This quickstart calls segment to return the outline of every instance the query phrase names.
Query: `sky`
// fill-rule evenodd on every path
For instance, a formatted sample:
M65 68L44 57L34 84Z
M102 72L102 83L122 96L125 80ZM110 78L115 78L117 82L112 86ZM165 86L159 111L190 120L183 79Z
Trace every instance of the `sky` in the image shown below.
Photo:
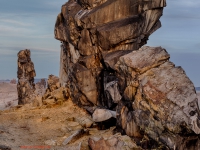
M23 49L31 49L31 58L34 63L37 76L35 78L47 78L50 73L58 76L59 72L60 46L60 42L54 38L54 27L57 15L61 10L61 5L68 1L66 0L0 0L0 79L8 79L17 78L17 53ZM186 73L193 82L195 86L200 86L200 14L200 2L193 0L167 0L167 6L164 10L162 18L161 16L162 27L150 36L147 45L152 46L160 46L166 49L171 56L170 60L176 64L176 66L182 66Z

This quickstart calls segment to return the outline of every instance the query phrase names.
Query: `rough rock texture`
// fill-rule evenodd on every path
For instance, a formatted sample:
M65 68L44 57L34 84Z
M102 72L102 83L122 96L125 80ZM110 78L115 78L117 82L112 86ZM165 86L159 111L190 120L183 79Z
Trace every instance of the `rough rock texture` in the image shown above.
M73 101L86 109L93 114L93 119L99 121L112 117L110 111L116 111L117 129L133 138L142 139L144 135L148 135L152 139L162 144L171 149L190 149L192 145L186 143L194 143L196 149L198 149L198 140L191 139L197 139L200 132L200 115L197 98L194 86L181 67L176 67L173 63L169 61L170 57L166 50L160 47L142 47L147 41L150 35L161 26L159 19L166 4L165 0L148 0L144 1L140 0L103 0L99 1L89 0L69 0L62 8L61 12L58 16L55 26L55 38L61 41L60 82L62 86L69 88L70 94ZM181 146L181 143L185 143L185 145ZM99 114L96 110L103 113Z
M26 49L27 50L23 50L19 51L18 56L18 69L17 73L18 81L17 87L18 93L18 103L19 105L29 103L32 101L33 97L32 98L35 89L34 78L36 75L34 68L34 65L32 61L31 60L31 54L30 50Z
M116 75L119 79L119 83L121 88L120 91L124 91L123 96L124 100L119 103L117 107L117 118L118 126L122 127L127 135L135 137L140 136L139 129L143 131L154 140L162 142L172 149L177 148L181 145L180 139L176 137L181 136L185 141L185 136L200 134L200 129L199 110L197 97L193 83L189 79L185 74L184 70L180 67L176 67L173 63L169 61L169 55L166 50L160 47L155 48L147 47L142 47L141 49L120 57L114 68L116 71Z
M97 137L89 138L89 142L88 140L89 145L92 150L130 150L134 149L141 150L141 148L136 145L134 141L132 141L130 137L126 136L122 136L119 134L115 134L117 135L114 135L106 139L102 138L104 137L99 138Z
M149 35L161 26L159 19L161 17L163 9L166 5L165 0L153 1L114 0L108 1L104 0L100 1L71 0L62 6L61 13L58 15L55 27L55 38L63 42L61 48L60 81L62 85L67 85L73 93L72 98L82 105L95 105L100 104L106 107L112 107L109 102L115 94L111 92L117 92L112 90L112 86L117 87L117 83L108 83L114 79L106 67L107 63L103 61L103 57L116 56L116 59L123 54L129 53L132 50L136 50L140 47L145 44L148 39ZM107 94L110 98L106 102L99 91L105 90ZM118 92L114 101L119 101L121 97ZM103 86L102 84L103 80L106 80Z
M60 104L64 103L62 102L66 100L69 98L69 93L67 88L63 87L60 86L59 78L58 77L53 75L49 75L49 77L47 81L47 88L43 96L42 95L42 100L44 105L60 103Z

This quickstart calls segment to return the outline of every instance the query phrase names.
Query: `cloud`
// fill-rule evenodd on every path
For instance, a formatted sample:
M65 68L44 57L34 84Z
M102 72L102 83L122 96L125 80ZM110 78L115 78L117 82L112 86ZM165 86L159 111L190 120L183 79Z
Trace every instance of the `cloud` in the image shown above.
M191 7L194 8L198 8L200 6L200 2L195 0L176 0L176 4L178 4L184 7L191 8Z
M18 51L26 49L29 49L34 53L48 54L46 55L56 53L58 52L59 54L59 50L57 49L45 47L42 47L38 46L34 47L30 46L32 47L20 46L0 46L0 54L3 55L12 55L18 53Z
M0 19L0 22L7 23L14 25L23 26L33 26L35 25L31 23L27 23L20 21L18 21L10 19Z
M186 8L190 8L188 9L195 8L196 8L200 6L200 2L195 0L167 0L167 4L170 4L168 5L173 4L173 7L176 7L177 9L185 7Z
M164 16L167 17L169 18L167 19L188 19L186 20L191 19L200 19L199 13L200 3L200 2L199 2L195 0L167 0L167 6L164 10Z
M16 0L8 0L10 1L1 0L0 3L0 12L18 14L26 14L24 13L33 14L41 14L39 15L48 14L54 14L58 11L60 11L61 6L67 1L65 0L60 0L55 2L52 0Z
M4 25L0 25L0 36L7 36L12 35L12 36L16 34L20 34L21 33L22 34L26 32L29 32L29 30L26 30L28 29L18 27L10 26L6 25L8 26Z

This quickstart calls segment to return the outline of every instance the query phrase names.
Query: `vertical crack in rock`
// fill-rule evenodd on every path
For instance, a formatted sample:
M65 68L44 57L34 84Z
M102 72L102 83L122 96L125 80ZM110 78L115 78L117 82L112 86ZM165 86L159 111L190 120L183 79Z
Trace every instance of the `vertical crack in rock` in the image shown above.
M170 56L164 48L160 47L152 47L144 46L147 42L149 36L161 26L160 18L166 5L166 0L74 0L70 0L62 6L61 12L58 16L55 26L55 38L61 41L60 81L62 86L68 87L72 100L80 106L85 108L93 114L93 119L97 122L112 118L116 118L116 127L123 133L133 138L141 140L139 144L143 145L142 142L146 135L154 141L154 144L147 144L154 149L155 141L162 144L171 149L191 149L189 148L199 149L200 142L198 136L200 132L200 113L198 103L194 86L181 67L176 67L173 63L169 61Z
M31 103L33 99L32 95L33 96L35 89L34 77L36 76L36 75L33 62L31 60L31 54L30 50L26 49L27 50L23 50L19 51L18 56L18 69L17 73L18 81L17 87L18 93L18 104L20 105L30 103Z

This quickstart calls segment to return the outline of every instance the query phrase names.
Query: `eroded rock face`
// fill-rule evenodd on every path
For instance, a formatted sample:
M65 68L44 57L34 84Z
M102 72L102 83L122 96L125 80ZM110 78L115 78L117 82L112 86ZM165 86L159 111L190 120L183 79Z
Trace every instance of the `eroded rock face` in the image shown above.
M118 123L125 131L128 136L138 136L139 129L146 132L146 134L155 140L162 141L172 149L179 146L181 140L174 137L181 136L187 136L191 134L199 134L200 132L199 108L195 89L193 84L185 74L184 70L180 67L176 67L173 63L169 61L169 55L166 50L160 47L155 48L149 47L142 47L141 49L120 57L118 62L113 66L116 71L116 75L119 79L119 83L121 88L122 94L124 99L117 105L117 119Z
M165 0L150 1L118 0L101 0L97 1L91 0L69 0L62 8L61 13L58 15L55 27L55 38L62 41L61 50L60 79L61 85L69 88L71 98L76 103L94 113L93 116L97 121L103 121L102 116L109 118L114 116L109 112L116 111L117 128L124 133L132 137L139 139L146 135L171 149L180 148L180 144L189 141L186 137L191 135L197 138L200 132L199 111L198 103L194 86L181 67L176 67L173 63L169 61L170 55L162 47L151 47L143 46L147 41L150 35L161 26L159 19L166 4ZM190 148L187 144L183 148ZM178 140L174 137L180 137ZM102 110L103 114L99 114Z
M23 50L19 51L18 56L18 69L17 73L18 81L17 87L18 93L18 103L19 105L29 103L33 101L31 100L35 99L32 97L35 90L34 78L36 75L33 62L31 60L31 54L30 50L26 49L27 50Z
M100 138L97 137L89 138L88 142L91 149L94 150L101 150L99 149L104 150L127 150L136 149L141 150L141 148L136 145L134 141L132 141L130 137L126 136L122 136L119 134L115 134L117 135L114 135L106 139L102 137Z

